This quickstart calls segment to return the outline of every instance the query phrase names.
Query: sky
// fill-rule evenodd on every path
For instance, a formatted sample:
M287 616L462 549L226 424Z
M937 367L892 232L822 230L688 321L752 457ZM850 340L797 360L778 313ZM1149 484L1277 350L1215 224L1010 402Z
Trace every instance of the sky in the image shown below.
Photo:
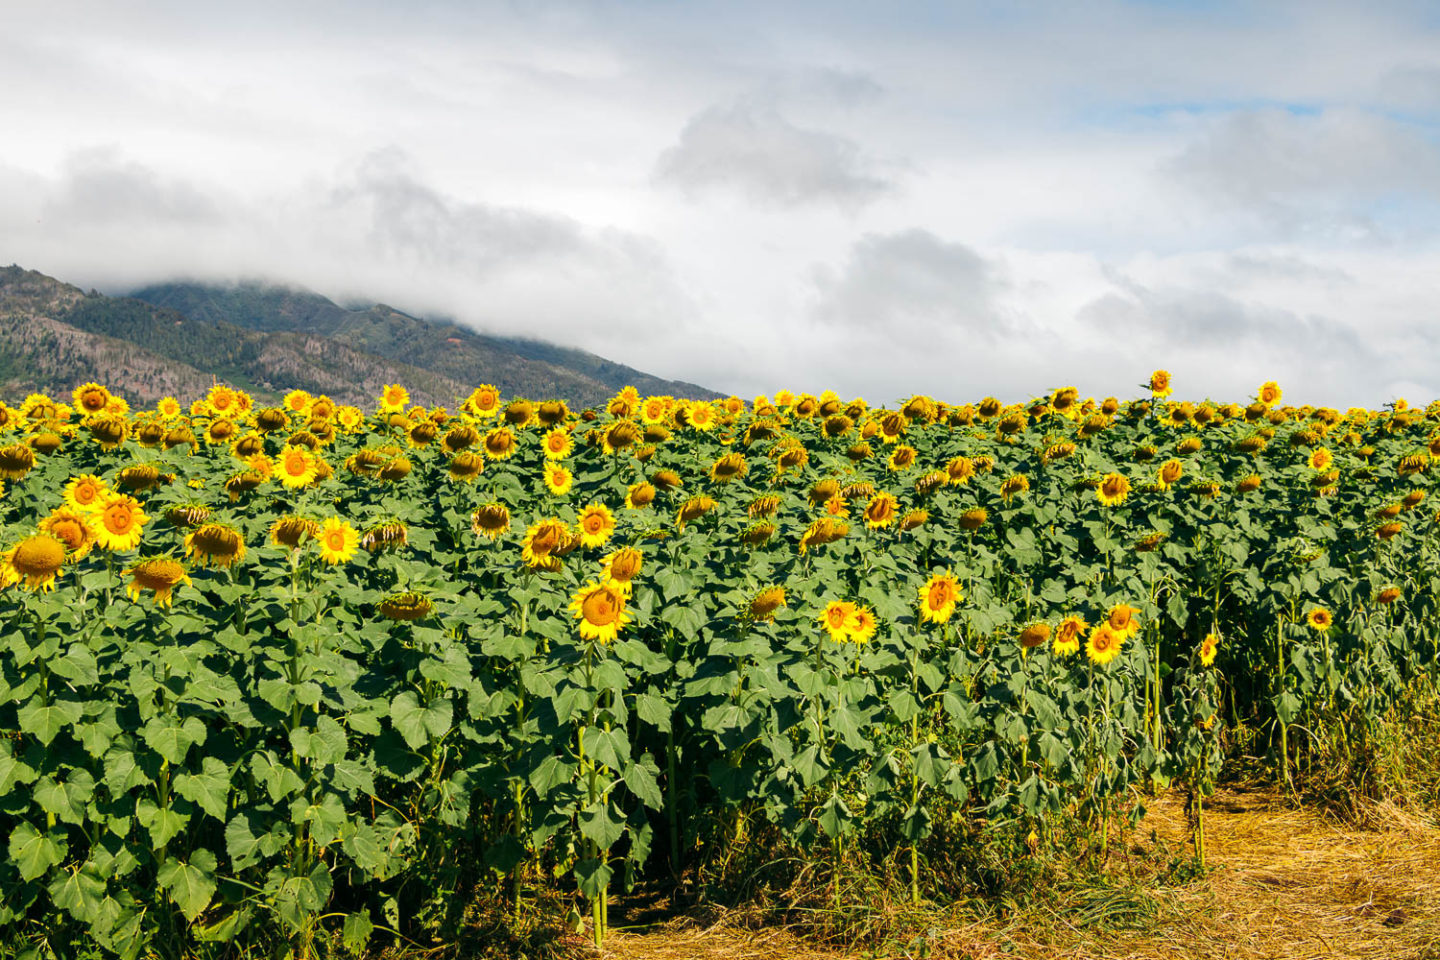
M0 47L0 259L113 295L159 281L260 279L307 287L343 302L384 302L406 311L581 347L649 372L747 396L789 388L888 403L920 391L954 403L990 395L1019 402L1069 384L1092 396L1136 396L1154 368L1171 370L1178 397L1244 401L1274 378L1294 403L1376 406L1400 396L1425 404L1440 394L1440 18L1429 3L1033 2L527 2L252 0L243 3L10 1Z

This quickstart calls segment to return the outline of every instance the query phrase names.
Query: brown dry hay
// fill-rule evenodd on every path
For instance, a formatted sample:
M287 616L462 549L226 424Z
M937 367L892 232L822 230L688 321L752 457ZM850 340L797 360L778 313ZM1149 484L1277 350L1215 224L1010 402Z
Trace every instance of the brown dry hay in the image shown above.
M1153 895L1154 917L1128 930L1079 925L1074 910L1032 908L1000 920L938 914L924 937L928 957L1027 958L1034 960L1151 960L1157 958L1206 958L1210 960L1300 960L1304 958L1355 958L1411 960L1440 956L1440 830L1391 804L1370 807L1364 828L1329 820L1319 809L1295 806L1273 792L1236 789L1219 792L1205 805L1210 875L1201 881L1158 889ZM703 926L681 921L647 933L616 933L608 940L605 955L626 960L802 958L806 960L838 960L847 955L817 947L782 929L743 929L721 917L718 923ZM1169 796L1154 800L1136 836L1140 850L1154 850L1151 837L1181 854L1186 850L1187 829L1180 798ZM1127 858L1117 858L1116 869L1124 872ZM905 956L892 943L890 956Z

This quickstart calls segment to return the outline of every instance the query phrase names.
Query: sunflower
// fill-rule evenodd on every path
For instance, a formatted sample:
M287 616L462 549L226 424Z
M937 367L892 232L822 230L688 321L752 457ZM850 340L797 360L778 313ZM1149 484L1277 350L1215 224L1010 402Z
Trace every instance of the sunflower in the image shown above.
M1128 496L1131 486L1127 477L1118 473L1109 473L1104 476L1096 490L1098 498L1103 505L1108 507L1115 506L1124 502Z
M898 502L894 496L886 492L882 491L871 497L866 504L863 513L866 526L871 529L878 529L890 526L895 522L898 506Z
M20 583L25 589L47 591L51 590L65 560L67 549L63 541L47 533L37 533L24 539L0 556L0 567L5 571L5 579L12 583Z
M709 403L698 402L690 404L685 410L686 420L690 426L698 430L707 432L714 429L718 422L718 417L714 408Z
M1377 595L1377 601L1384 605L1392 604L1401 597L1401 592L1399 588L1392 586L1381 589Z
M601 582L592 581L580 589L572 599L569 608L578 622L578 630L582 639L607 644L615 640L619 632L630 620L626 607L625 591L619 585L609 581Z
M1124 604L1119 604L1114 606L1108 611L1105 622L1123 638L1129 638L1140 631L1140 623L1138 617L1140 609Z
M878 626L877 618L871 609L865 606L856 606L851 615L848 625L849 637L852 642L859 644L868 642L873 638Z
M1147 385L1154 397L1161 398L1171 395L1173 391L1171 385L1171 375L1167 370L1158 369L1153 372Z
M1382 540L1389 540L1401 532L1403 528L1403 524L1397 521L1393 521L1382 525L1376 531L1376 536Z
M90 382L77 387L72 392L72 398L75 408L84 415L90 415L100 413L106 410L112 400L112 396L106 387Z
M290 515L276 519L270 528L270 539L275 545L290 549L296 548L307 539L313 539L319 536L321 525L315 520L294 515Z
M640 436L640 432L634 423L628 420L621 420L614 423L604 430L601 436L601 444L603 452L607 454L613 454L621 450L631 447Z
M750 526L740 535L740 539L743 544L750 547L757 547L766 543L775 535L777 528L771 521L763 520Z
M413 591L390 594L382 600L379 606L379 613L388 619L398 621L413 621L423 619L434 612L434 602L426 595Z
M657 492L656 487L650 483L643 481L632 485L628 488L625 500L625 508L630 509L640 509L650 505L653 501Z
M513 455L517 447L515 435L508 427L496 427L485 434L482 442L485 453L492 460L504 460Z
M601 560L604 579L626 585L627 590L630 583L640 572L643 565L644 555L638 549L631 547L623 547L608 554Z
M384 386L378 399L378 409L383 413L403 412L410 401L410 395L408 389L398 383Z
M761 589L752 599L748 607L747 614L749 619L756 622L773 622L777 609L786 606L786 594L783 586L771 586Z
M1050 640L1053 628L1047 622L1037 621L1026 625L1020 632L1018 639L1023 649L1028 650L1038 647Z
M1206 635L1199 649L1199 658L1202 665L1207 667L1213 665L1215 660L1220 640L1219 636L1213 632Z
M988 511L983 508L971 508L961 514L958 521L961 528L972 532L977 530L988 521Z
M917 449L907 444L900 444L892 452L887 461L888 469L893 472L899 472L908 469L914 465L918 456Z
M1152 552L1156 550L1165 539L1167 535L1161 531L1152 531L1138 539L1134 546L1134 550L1141 553Z
M1183 475L1184 470L1183 465L1179 460L1172 459L1163 464L1158 473L1158 482L1161 488L1167 490L1178 481Z
M148 590L153 593L156 606L163 608L171 606L173 590L181 584L191 584L191 580L182 564L169 557L157 557L139 560L129 569L121 572L132 577L125 590L132 601L138 602L143 591Z
M478 419L486 419L497 415L500 409L501 394L494 385L485 384L475 388L462 404L461 410Z
M1265 409L1274 407L1283 398L1283 392L1276 381L1266 381L1259 389L1257 400Z
M851 637L856 609L856 605L848 601L832 601L826 605L817 619L832 641L839 643L847 642Z
M453 480L464 483L472 482L484 469L484 459L476 453L466 450L461 450L451 458L447 471L449 477Z
M64 490L64 502L75 509L88 512L94 512L99 510L104 499L110 491L105 481L94 475L87 474L70 479Z
M717 504L714 499L706 495L698 495L688 499L678 508L676 523L677 528L683 530L686 523L694 521L715 508Z
M898 524L898 529L902 532L913 530L923 525L929 521L930 516L928 511L924 509L912 509L901 518Z
M522 545L522 559L525 564L533 569L543 569L555 571L560 569L559 555L570 547L575 539L565 523L557 519L546 519L529 527L524 537Z
M472 530L476 535L495 540L510 529L511 517L507 506L498 502L492 502L481 506L472 513Z
M36 459L34 450L28 445L24 443L16 443L0 448L0 478L8 480L20 480L35 466Z
M613 513L602 503L597 502L589 505L581 510L577 523L577 528L581 543L584 547L596 547L605 544L612 537L616 524Z
M1003 481L1000 488L1003 499L1008 503L1012 496L1025 493L1030 489L1028 477L1024 474L1014 474Z
M435 440L438 434L438 428L432 421L425 420L412 424L406 434L407 443L411 448L422 449L428 446Z
M919 589L919 609L923 622L944 623L950 619L961 596L960 588L954 575L948 572L935 573Z
M748 464L746 458L743 454L733 452L724 455L715 461L709 472L710 479L714 482L721 483L727 483L744 477L748 470Z
M359 542L359 533L345 520L337 516L325 519L317 539L320 546L320 557L328 564L335 565L349 561L355 555Z
M276 471L283 486L290 489L302 488L315 481L318 472L316 458L308 449L302 446L287 446L279 456L276 465Z
M1252 492L1259 489L1262 484L1262 478L1256 474L1250 474L1240 480L1237 484L1236 488L1237 492L1242 494Z
M1330 466L1333 460L1333 456L1327 448L1322 447L1314 450L1308 459L1308 463L1311 469L1318 471L1326 471Z
M1118 656L1123 645L1126 635L1114 629L1106 622L1102 622L1091 631L1086 642L1086 653L1091 662L1099 666L1106 665Z
M1313 630L1320 632L1327 631L1333 624L1333 617L1330 611L1323 607L1314 607L1307 612L1305 619L1306 625Z
M38 530L62 541L66 546L69 557L75 560L81 559L89 553L97 541L97 534L94 514L64 504L38 523Z
M849 533L849 525L843 521L826 515L812 522L800 539L798 546L799 554L805 554L812 545L824 545L840 540Z
M179 400L172 396L166 396L157 401L155 408L156 413L164 420L173 420L179 418L184 412Z
M569 456L573 449L573 439L570 432L562 428L556 428L547 432L542 439L542 445L546 459L562 459Z
M397 519L391 518L372 525L360 535L359 546L371 553L397 550L409 545L409 531L405 523Z
M186 555L203 567L211 565L228 568L245 558L246 549L243 537L240 532L228 525L217 522L207 522L185 536L184 544Z
M848 517L850 513L848 501L837 492L824 502L822 507L829 516L836 517Z
M775 494L766 494L756 497L747 508L747 515L752 518L771 517L777 512L781 504L781 498Z
M1073 614L1064 617L1055 629L1053 639L1053 650L1056 654L1069 655L1079 652L1081 640L1089 626L1082 617Z
M100 547L112 551L123 551L133 549L140 543L143 528L148 519L139 502L130 496L117 493L108 493L99 502L98 511L97 540Z

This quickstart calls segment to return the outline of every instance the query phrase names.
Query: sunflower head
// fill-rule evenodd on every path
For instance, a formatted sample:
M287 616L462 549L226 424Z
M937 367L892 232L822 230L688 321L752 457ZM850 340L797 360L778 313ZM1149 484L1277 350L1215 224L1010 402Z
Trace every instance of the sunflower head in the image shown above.
M609 581L592 581L580 589L573 597L569 608L577 622L577 629L582 639L604 644L612 643L630 619L626 609L627 601L626 593L622 585Z
M898 502L894 496L883 491L872 496L866 504L863 513L866 525L869 529L878 529L891 526L895 521L898 510Z
M1063 618L1054 631L1053 649L1056 654L1069 655L1079 652L1081 641L1088 628L1088 623L1081 617L1073 614Z
M1130 481L1123 474L1115 473L1109 473L1103 477L1097 489L1097 496L1103 505L1109 507L1123 503L1128 497L1131 487Z
M1090 631L1086 644L1086 653L1091 662L1098 666L1105 666L1116 658L1121 651L1126 635L1116 630L1107 622L1102 622Z
M960 516L958 522L962 529L973 532L981 528L988 520L988 511L983 508L972 508L963 512Z
M472 530L479 536L494 540L509 530L511 520L508 506L498 502L492 502L481 506L472 513Z
M1305 622L1309 628L1317 632L1323 632L1329 629L1333 624L1333 617L1330 611L1323 607L1313 607L1306 613Z
M423 619L431 615L434 609L433 601L425 594L413 591L390 594L382 600L379 606L379 613L388 619L396 621L413 621Z
M246 551L244 540L240 532L229 525L217 522L207 522L194 530L185 537L185 549L187 556L199 563L202 567L212 565L229 568L244 558Z
M961 597L959 584L954 575L948 572L939 572L932 575L919 589L919 611L923 622L944 623L950 619Z
M154 557L140 560L122 574L133 577L125 589L133 601L138 602L143 591L153 592L156 605L163 608L171 605L173 592L179 585L192 583L185 569L178 561L168 557Z
M98 512L97 536L100 547L107 550L120 551L133 549L139 544L144 526L148 519L139 502L130 496L118 493L108 493L99 501Z
M62 505L37 524L39 531L54 537L65 544L68 558L79 560L89 553L98 540L93 514L68 505Z
M48 591L52 589L56 576L60 573L67 554L67 544L57 537L46 533L37 533L25 538L5 552L0 562L10 582L18 582L27 590Z
M1212 632L1206 635L1200 646L1199 653L1200 662L1205 666L1210 666L1214 663L1216 656L1220 639L1218 635Z
M648 482L643 481L630 486L627 491L625 505L629 509L640 509L650 505L657 494L656 486Z
M922 509L913 509L900 518L898 525L898 529L902 532L907 532L915 529L923 525L929 521L929 511Z
M1029 650L1040 646L1050 640L1052 632L1051 624L1038 620L1023 627L1019 634L1019 641L1022 648Z
M484 471L484 459L473 451L461 450L451 458L447 471L450 478L459 482L468 483Z
M578 534L582 545L588 547L600 546L609 541L615 529L616 522L613 514L605 504L596 502L586 506L580 513L577 523Z

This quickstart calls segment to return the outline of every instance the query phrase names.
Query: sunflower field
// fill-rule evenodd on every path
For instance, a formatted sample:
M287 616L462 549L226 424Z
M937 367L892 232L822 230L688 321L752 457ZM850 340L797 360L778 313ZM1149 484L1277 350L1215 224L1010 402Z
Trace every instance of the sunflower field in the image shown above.
M1034 844L1061 843L1057 823L1088 824L1083 843L1098 857L1143 792L1169 786L1189 795L1197 857L1204 858L1203 800L1234 744L1258 747L1281 783L1300 776L1316 756L1346 756L1362 771L1381 724L1405 717L1436 680L1440 516L1425 506L1440 445L1440 407L1337 410L1287 407L1273 382L1247 404L1172 401L1168 374L1157 370L1137 400L1088 400L1066 387L1022 404L943 404L919 395L885 410L828 394L697 402L620 392L602 411L504 397L483 385L449 411L411 406L404 387L388 387L370 411L295 392L269 408L222 384L187 406L171 398L140 411L95 383L0 410L0 950L30 956L347 955L385 945L434 944L477 897L520 908L544 889L573 899L576 921L601 943L613 895L647 876L681 877L721 865L766 838L823 864L864 857L902 879L915 901L947 897L945 866L965 835L1010 829Z

